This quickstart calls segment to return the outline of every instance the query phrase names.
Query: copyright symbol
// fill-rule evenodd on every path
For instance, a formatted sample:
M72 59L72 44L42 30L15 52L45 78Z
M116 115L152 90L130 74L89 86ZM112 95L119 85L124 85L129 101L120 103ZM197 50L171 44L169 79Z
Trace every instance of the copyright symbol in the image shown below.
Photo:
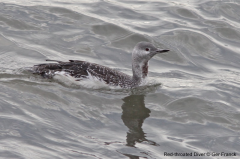
M207 156L210 156L210 152L207 152Z

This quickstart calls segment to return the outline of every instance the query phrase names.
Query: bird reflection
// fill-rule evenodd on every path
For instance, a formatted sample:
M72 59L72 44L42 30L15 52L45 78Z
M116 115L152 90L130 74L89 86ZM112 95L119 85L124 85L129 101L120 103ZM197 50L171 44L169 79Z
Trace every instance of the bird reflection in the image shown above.
M127 137L126 142L127 140L127 146L131 146L134 147L137 142L140 143L145 141L146 142L152 145L157 145L156 143L147 139L146 138L145 134L142 128L143 123L146 118L150 116L151 115L149 115L151 111L147 108L145 106L144 99L144 95L131 95L122 99L124 102L122 106L123 113L122 114L122 119L124 123L129 129L129 130L127 133Z

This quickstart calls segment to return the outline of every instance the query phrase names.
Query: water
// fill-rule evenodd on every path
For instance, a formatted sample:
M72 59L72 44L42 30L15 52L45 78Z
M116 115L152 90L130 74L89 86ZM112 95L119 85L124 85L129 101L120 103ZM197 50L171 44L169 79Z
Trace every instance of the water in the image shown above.
M0 134L0 158L34 159L77 158L91 159L100 158L104 159L171 158L187 158L183 157L164 156L164 152L170 153L175 152L181 153L236 152L238 159L240 154L240 122L239 101L240 87L240 62L239 50L240 34L240 2L236 0L222 1L197 0L191 1L127 1L101 0L81 1L53 0L27 1L1 0L0 7ZM132 91L117 89L86 83L79 86L54 80L45 80L38 76L28 73L24 68L45 62L45 58L65 61L70 59L90 61L117 69L131 75L131 51L138 41L149 41L162 48L171 50L170 52L156 56L150 61L150 79L156 81L152 84ZM188 158L226 158L222 156L210 156L201 157L193 156Z

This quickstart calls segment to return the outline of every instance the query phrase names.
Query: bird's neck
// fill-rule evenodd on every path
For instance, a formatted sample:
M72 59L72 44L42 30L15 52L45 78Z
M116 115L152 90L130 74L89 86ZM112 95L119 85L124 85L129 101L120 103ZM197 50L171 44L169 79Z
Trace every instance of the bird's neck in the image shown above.
M147 59L146 61L140 61L139 63L139 61L135 59L135 61L133 58L132 66L133 76L132 78L134 83L135 81L136 85L139 85L143 79L147 77L148 73L148 63Z

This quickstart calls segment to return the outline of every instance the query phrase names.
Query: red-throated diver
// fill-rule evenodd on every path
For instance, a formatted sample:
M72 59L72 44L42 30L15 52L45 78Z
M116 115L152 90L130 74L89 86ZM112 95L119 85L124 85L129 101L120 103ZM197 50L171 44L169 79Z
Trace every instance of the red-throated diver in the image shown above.
M155 55L159 53L168 52L169 50L158 49L148 42L139 42L134 48L132 54L132 65L133 77L108 67L84 61L73 60L69 60L69 62L65 62L53 60L45 60L48 61L54 61L59 63L52 63L35 65L33 68L33 72L47 78L52 78L56 73L63 72L64 75L71 76L79 80L82 78L87 78L89 75L95 77L100 80L105 82L107 84L115 86L119 86L123 88L133 88L139 86L143 80L143 79L147 77L148 71L148 61Z

